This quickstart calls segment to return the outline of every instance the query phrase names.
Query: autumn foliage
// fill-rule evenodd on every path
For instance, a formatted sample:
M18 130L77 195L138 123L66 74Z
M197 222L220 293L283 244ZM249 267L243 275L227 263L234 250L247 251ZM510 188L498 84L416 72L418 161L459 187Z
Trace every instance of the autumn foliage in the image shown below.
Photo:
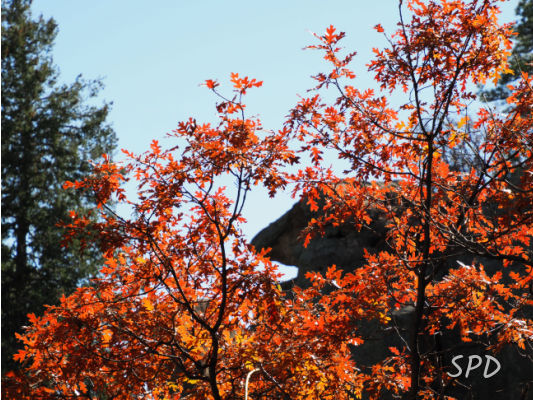
M410 1L400 2L400 22L386 49L374 49L375 57L368 67L380 91L357 89L355 74L348 68L354 53L343 56L340 42L345 35L330 27L311 48L322 52L331 69L316 76L317 87L292 110L284 127L277 131L265 131L257 119L247 117L242 96L262 82L232 74L233 98L223 97L215 80L204 84L218 96L218 124L210 125L191 120L181 123L170 136L166 151L155 141L147 153L137 156L126 152L129 162L119 165L107 160L84 180L65 183L66 188L93 192L98 202L99 221L75 213L66 225L67 238L89 232L107 260L91 286L80 288L40 317L31 315L31 324L20 337L25 347L15 357L26 366L24 373L8 375L3 385L5 398L194 399L243 399L249 373L249 399L325 399L382 398L384 393L411 398L444 398L455 384L443 366L443 350L436 345L442 332L457 330L463 342L476 341L494 352L508 345L531 352L533 280L531 242L533 234L533 164L532 79L526 74L516 78L505 114L484 106L472 113L473 85L493 81L507 71L511 26L497 24L497 1ZM272 196L289 185L318 213L302 235L307 242L330 226L350 223L359 228L370 225L377 214L388 220L388 251L367 255L366 264L349 274L331 266L325 275L311 274L311 287L284 294L276 283L278 275L264 252L256 252L240 231L247 194L256 185L264 185ZM366 340L360 331L366 322L394 329L393 312L411 306L413 318L408 333L397 332L403 345L389 348L390 355L369 368L356 365L351 354ZM119 217L108 205L111 199L131 207L132 218ZM334 154L347 166L341 173L325 165L324 156ZM487 272L481 260L499 260L505 268L497 272ZM128 180L137 183L137 200L127 198L123 187ZM390 104L389 93L403 92L401 105ZM335 90L336 100L328 105L321 93ZM287 173L287 167L309 158L296 173ZM456 154L464 154L458 165Z

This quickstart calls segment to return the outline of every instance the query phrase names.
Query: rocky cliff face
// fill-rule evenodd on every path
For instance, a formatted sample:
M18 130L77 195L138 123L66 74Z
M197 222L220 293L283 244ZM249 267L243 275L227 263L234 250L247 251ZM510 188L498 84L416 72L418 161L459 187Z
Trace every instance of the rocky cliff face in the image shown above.
M291 283L301 287L309 286L305 276L306 272L311 271L325 272L328 267L334 264L346 271L352 271L364 262L363 252L365 248L372 253L381 251L387 248L385 240L385 221L376 215L370 229L366 228L358 232L349 224L338 227L327 227L325 236L313 238L306 249L299 237L301 231L305 228L312 217L316 215L310 211L308 206L302 202L297 202L290 210L256 235L251 243L258 249L271 248L270 258L283 264L298 267L298 275Z
M258 249L271 248L270 256L272 260L287 265L298 267L298 274L296 278L281 285L287 290L294 285L306 288L309 284L304 275L309 271L325 272L330 265L335 264L346 271L352 271L364 263L363 248L372 253L387 250L386 235L386 221L378 215L372 215L373 222L370 227L357 232L351 225L327 228L325 236L312 239L306 249L298 236L314 215L303 202L298 202L286 213L256 235L251 243ZM463 368L463 374L458 379L464 387L460 386L451 394L458 399L499 400L518 400L533 399L533 361L513 348L504 348L499 354L488 354L481 346L461 342L456 332L447 332L439 339L443 348L454 348L453 353L445 354L445 363L451 367L451 359L458 355L464 355L457 363ZM370 366L388 355L388 346L401 346L395 329L383 330L369 322L365 329L365 334L370 338L362 345L353 349L353 357L361 367ZM407 330L412 314L412 307L408 306L392 314L392 319L400 330ZM502 368L498 373L487 379L482 376L486 361L486 355L495 356ZM464 376L469 356L481 356L484 364L466 378ZM484 264L486 272L490 274L503 267L498 263L491 260L479 260ZM459 258L466 263L472 262L473 256L465 254ZM452 367L450 371L457 372L456 368Z

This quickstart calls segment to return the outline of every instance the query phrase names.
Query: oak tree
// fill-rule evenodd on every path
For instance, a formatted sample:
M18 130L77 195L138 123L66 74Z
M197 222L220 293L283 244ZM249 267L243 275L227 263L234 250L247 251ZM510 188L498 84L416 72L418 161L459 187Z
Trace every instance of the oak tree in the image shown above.
M262 319L276 319L276 304L280 304L281 292L275 285L277 275L264 254L255 254L245 240L239 227L246 198L252 186L261 182L273 193L286 183L278 167L297 161L296 157L287 147L285 130L275 133L263 132L258 120L245 118L241 98L250 88L260 86L261 82L232 74L235 97L218 103L219 123L214 126L191 120L181 123L171 136L174 142L169 150L163 150L155 140L149 152L139 156L126 152L131 162L122 166L107 160L95 167L93 176L73 182L67 181L64 187L93 193L98 202L99 220L95 222L92 215L72 211L68 237L98 242L104 253L105 265L89 287L80 288L72 295L61 299L61 305L50 307L43 317L30 316L31 326L21 338L25 347L14 357L28 366L26 374L10 374L11 379L20 378L20 385L5 384L7 395L16 398L46 398L80 396L103 398L221 398L241 397L248 363L254 360L246 333ZM130 219L120 217L107 205L111 197L130 206L134 216ZM138 201L127 200L122 185L126 179L136 180ZM221 185L220 177L228 178L234 186L229 188ZM205 84L214 91L219 84L209 79ZM87 229L95 236L86 238Z
M342 56L339 43L344 35L330 26L311 48L321 50L332 69L317 75L316 93L300 101L280 131L264 131L258 119L247 117L242 97L261 82L232 74L234 97L226 98L219 91L219 83L209 79L204 85L220 96L217 125L181 122L167 151L154 141L149 152L138 156L128 153L130 162L121 166L108 160L96 166L93 175L64 185L70 190L89 191L98 198L98 221L87 214L72 212L67 240L89 231L104 253L106 262L92 286L81 288L39 317L31 315L31 324L20 337L25 347L15 357L25 365L25 373L11 373L2 387L10 398L113 398L266 399L338 399L400 397L416 399L450 398L459 382L449 375L444 358L450 349L441 347L440 337L455 329L461 342L475 342L492 352L509 345L531 353L532 260L531 239L533 232L532 79L525 73L510 89L509 111L499 114L485 106L472 113L467 105L477 98L471 86L507 73L511 26L498 24L496 0L401 0L399 29L388 37L389 48L376 50L368 69L380 87L379 91L358 89L348 64L355 55ZM246 241L240 229L246 197L254 185L263 184L272 194L291 183L317 214L303 234L306 243L331 225L350 223L357 228L369 226L377 214L387 220L389 251L366 255L366 264L349 274L331 266L325 274L310 274L312 286L285 294L276 286L276 273L265 252L256 252ZM397 333L398 345L387 348L387 355L370 366L357 365L353 356L366 339L363 329L369 323ZM443 155L447 149L466 144L476 156L478 166L464 171L450 168ZM117 215L106 205L111 198L129 205L134 210L130 219ZM325 155L336 154L347 166L340 172L326 166ZM128 179L137 182L137 199L128 199L122 184ZM286 167L308 157L311 162L296 173L284 172ZM411 322L399 327L393 315L407 309ZM492 271L484 266L485 260L501 261L504 270ZM388 94L400 91L403 103L393 107ZM334 90L337 98L330 105L321 91ZM508 179L519 169L519 179Z
M533 266L531 244L533 229L533 141L531 77L524 71L513 85L509 85L508 112L497 113L489 107L480 107L475 113L469 110L476 96L471 88L488 80L497 81L501 74L509 72L507 63L510 47L510 26L497 24L497 1L400 1L400 21L398 30L387 36L389 48L374 49L375 57L367 67L379 85L379 91L358 89L353 82L357 79L348 66L354 54L341 56L340 40L344 37L331 26L312 48L321 50L332 69L316 76L318 93L302 100L292 112L289 124L294 134L304 142L303 150L309 153L313 166L300 171L295 179L312 209L323 208L323 215L311 221L306 233L306 241L323 231L328 224L339 225L350 221L358 228L369 225L378 212L388 223L387 240L391 250L367 255L365 266L343 276L333 266L326 275L314 274L315 290L329 284L337 288L328 294L316 297L317 304L332 314L344 315L349 309L352 319L378 322L385 329L397 329L401 344L390 348L390 355L371 367L364 385L372 399L387 394L412 398L446 398L457 383L446 372L444 359L451 349L442 347L442 335L455 328L463 342L476 342L487 350L497 350L510 344L531 355ZM468 149L477 163L462 170L453 169L443 156L449 149L460 145ZM332 152L345 162L346 168L339 173L325 165L323 156ZM409 311L411 319L407 329L401 330L392 317L394 311ZM320 93L329 88L338 94L332 105L324 100ZM501 261L505 269L487 271L484 266L491 260ZM403 92L401 104L393 106L388 95ZM360 322L350 333L356 340ZM405 20L404 2L410 17ZM376 31L384 33L383 27L377 24Z

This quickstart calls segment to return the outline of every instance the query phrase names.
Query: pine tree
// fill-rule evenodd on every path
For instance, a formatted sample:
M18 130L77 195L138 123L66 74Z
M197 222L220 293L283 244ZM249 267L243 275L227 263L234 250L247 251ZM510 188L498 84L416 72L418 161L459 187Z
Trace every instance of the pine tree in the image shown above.
M69 218L69 210L80 210L94 207L93 199L62 190L63 181L80 178L90 169L89 160L99 158L103 152L113 152L116 141L114 132L106 121L110 104L100 106L88 105L87 100L96 96L101 87L100 81L85 81L79 76L71 85L59 84L59 73L52 61L51 51L57 32L57 25L53 19L31 18L31 0L2 0L2 97L1 101L2 145L2 217L1 221L2 237L2 372L14 366L11 359L18 346L14 334L26 324L28 312L42 313L43 305L57 302L62 293L69 293L85 278L96 271L98 257L92 249L81 250L76 244L67 248L61 247L62 231L58 223Z

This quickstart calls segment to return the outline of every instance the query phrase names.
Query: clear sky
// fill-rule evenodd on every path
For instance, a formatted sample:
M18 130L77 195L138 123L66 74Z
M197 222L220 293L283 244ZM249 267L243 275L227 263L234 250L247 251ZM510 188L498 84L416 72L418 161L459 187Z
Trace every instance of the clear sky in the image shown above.
M363 66L370 60L372 47L385 47L385 40L372 27L380 22L388 34L394 30L398 15L397 0L343 0L227 1L204 0L200 1L170 0L148 1L128 0L96 0L88 1L56 0L34 0L32 12L54 18L60 27L54 48L54 61L61 71L61 79L71 83L80 72L86 79L103 78L105 87L99 98L114 102L109 118L119 138L119 147L138 153L145 151L152 139L161 139L181 121L193 116L202 122L214 122L214 105L217 99L204 87L198 85L207 79L217 79L229 90L229 73L234 72L264 81L263 87L251 91L246 102L250 113L259 115L266 129L278 129L289 110L313 83L310 76L322 71L324 65L319 52L301 49L316 41L309 32L323 33L330 24L347 33L344 43L347 50L358 52L353 64L361 89L372 86L371 78ZM264 191L256 191L251 195L245 215L248 220L244 233L250 238L289 209L294 202L287 194L270 200ZM502 22L514 21L514 10L519 0L512 0L502 4ZM121 154L117 153L115 159L120 159Z

